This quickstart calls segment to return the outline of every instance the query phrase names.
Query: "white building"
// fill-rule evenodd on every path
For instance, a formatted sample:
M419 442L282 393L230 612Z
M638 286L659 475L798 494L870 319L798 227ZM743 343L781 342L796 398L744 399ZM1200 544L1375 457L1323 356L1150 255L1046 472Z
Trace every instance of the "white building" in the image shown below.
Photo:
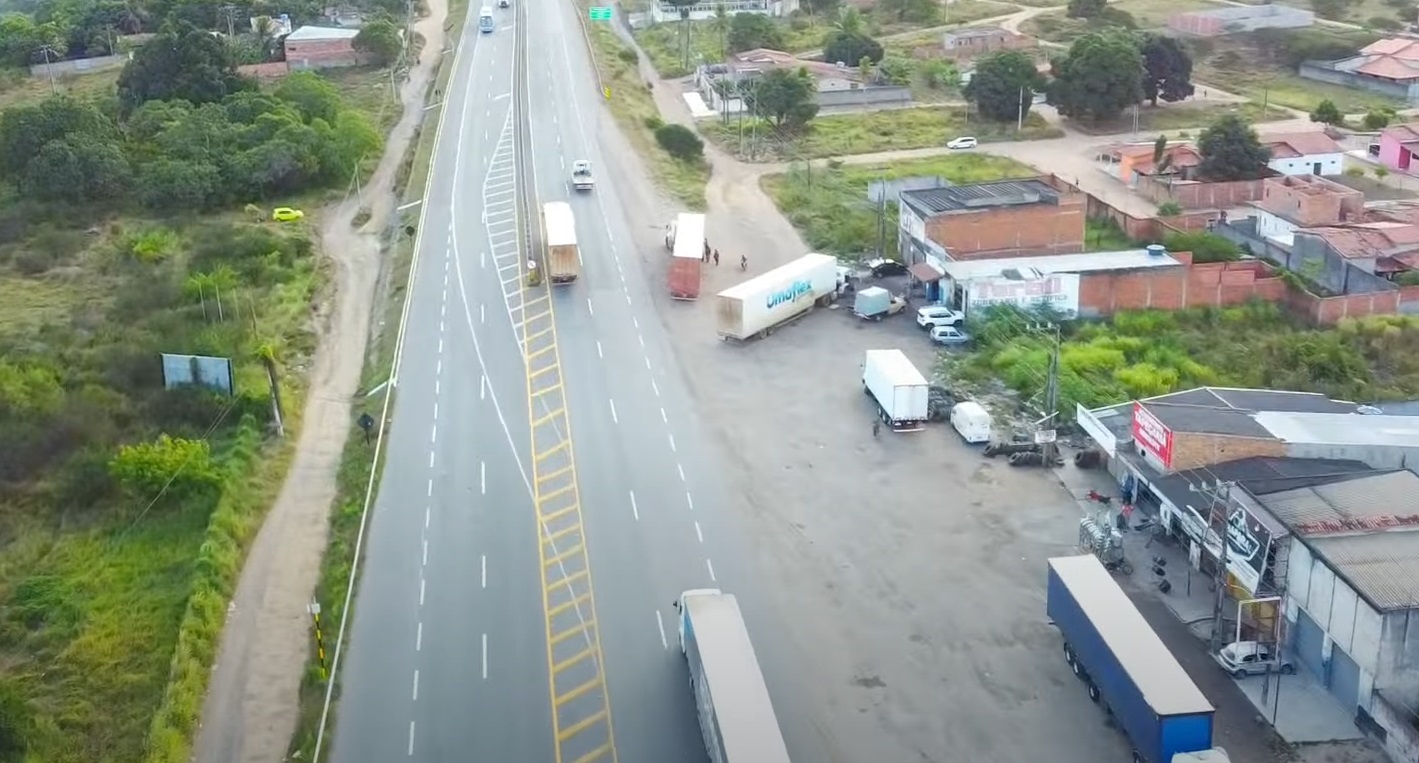
M700 2L683 8L667 2L656 2L651 5L651 23L662 23L682 20L682 11L688 10L688 19L694 21L701 21L715 18L721 6L727 14L752 13L780 17L786 17L799 8L799 0L729 0L725 2Z
M1262 144L1271 150L1272 158L1268 165L1273 170L1284 175L1313 175L1330 176L1343 174L1344 151L1337 142L1321 131L1266 135L1261 137Z
M1381 738L1394 760L1413 761L1419 751L1419 636L1419 526L1419 476L1409 471L1391 471L1256 497L1256 502L1289 530L1284 555L1278 553L1277 573L1284 564L1287 641L1295 663L1312 673L1357 719L1358 725Z

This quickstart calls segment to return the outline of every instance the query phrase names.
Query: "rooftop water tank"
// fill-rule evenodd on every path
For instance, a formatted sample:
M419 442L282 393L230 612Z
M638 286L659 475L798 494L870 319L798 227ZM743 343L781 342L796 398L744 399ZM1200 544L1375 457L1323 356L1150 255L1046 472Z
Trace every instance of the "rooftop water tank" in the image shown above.
M1154 244L1146 246L1146 251L1149 256L1156 257L1161 257L1167 254L1166 248L1162 245L1157 244Z

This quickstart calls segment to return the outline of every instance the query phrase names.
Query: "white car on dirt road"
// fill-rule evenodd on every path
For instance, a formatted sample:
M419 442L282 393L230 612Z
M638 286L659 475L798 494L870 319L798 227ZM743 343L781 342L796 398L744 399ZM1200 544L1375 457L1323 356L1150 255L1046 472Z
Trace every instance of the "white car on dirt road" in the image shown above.
M972 149L977 147L978 143L978 139L974 137L962 136L947 142L946 147L953 150Z

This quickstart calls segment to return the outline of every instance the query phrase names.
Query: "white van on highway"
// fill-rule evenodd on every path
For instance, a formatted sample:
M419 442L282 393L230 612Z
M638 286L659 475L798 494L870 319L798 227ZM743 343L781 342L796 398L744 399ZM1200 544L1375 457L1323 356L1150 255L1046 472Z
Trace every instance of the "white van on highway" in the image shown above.
M491 8L485 6L480 10L479 19L479 28L481 33L489 33L493 32L495 27L493 13Z

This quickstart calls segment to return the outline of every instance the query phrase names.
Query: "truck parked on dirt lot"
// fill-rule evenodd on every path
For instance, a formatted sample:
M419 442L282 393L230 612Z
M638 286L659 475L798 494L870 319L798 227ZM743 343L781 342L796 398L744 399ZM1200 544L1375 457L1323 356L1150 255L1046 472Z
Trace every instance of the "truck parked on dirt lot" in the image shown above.
M1101 706L1132 743L1134 763L1173 763L1174 755L1211 750L1214 709L1095 555L1081 555L1048 559L1047 615L1063 636L1063 651L1067 662L1086 687L1089 698Z
M830 303L835 295L837 283L837 260L832 256L821 254L809 254L719 293L717 297L717 331L721 339L744 340L769 334L775 329L809 312L813 307Z
M666 245L672 254L667 276L669 290L673 299L692 300L699 298L701 284L701 266L704 260L705 240L705 214L681 213L669 226L666 233Z
M546 244L546 263L550 281L555 284L566 284L575 281L579 276L581 265L577 242L573 211L567 202L549 202L543 205L542 221L543 225L543 237Z
M679 613L679 643L687 663L699 721L709 759L718 763L790 763L787 751L765 683L736 598L717 589L694 589L683 592L674 605Z
M899 349L884 350L867 350L864 364L862 380L864 392L875 401L881 421L897 431L915 431L923 428L929 414L929 391L927 381Z

